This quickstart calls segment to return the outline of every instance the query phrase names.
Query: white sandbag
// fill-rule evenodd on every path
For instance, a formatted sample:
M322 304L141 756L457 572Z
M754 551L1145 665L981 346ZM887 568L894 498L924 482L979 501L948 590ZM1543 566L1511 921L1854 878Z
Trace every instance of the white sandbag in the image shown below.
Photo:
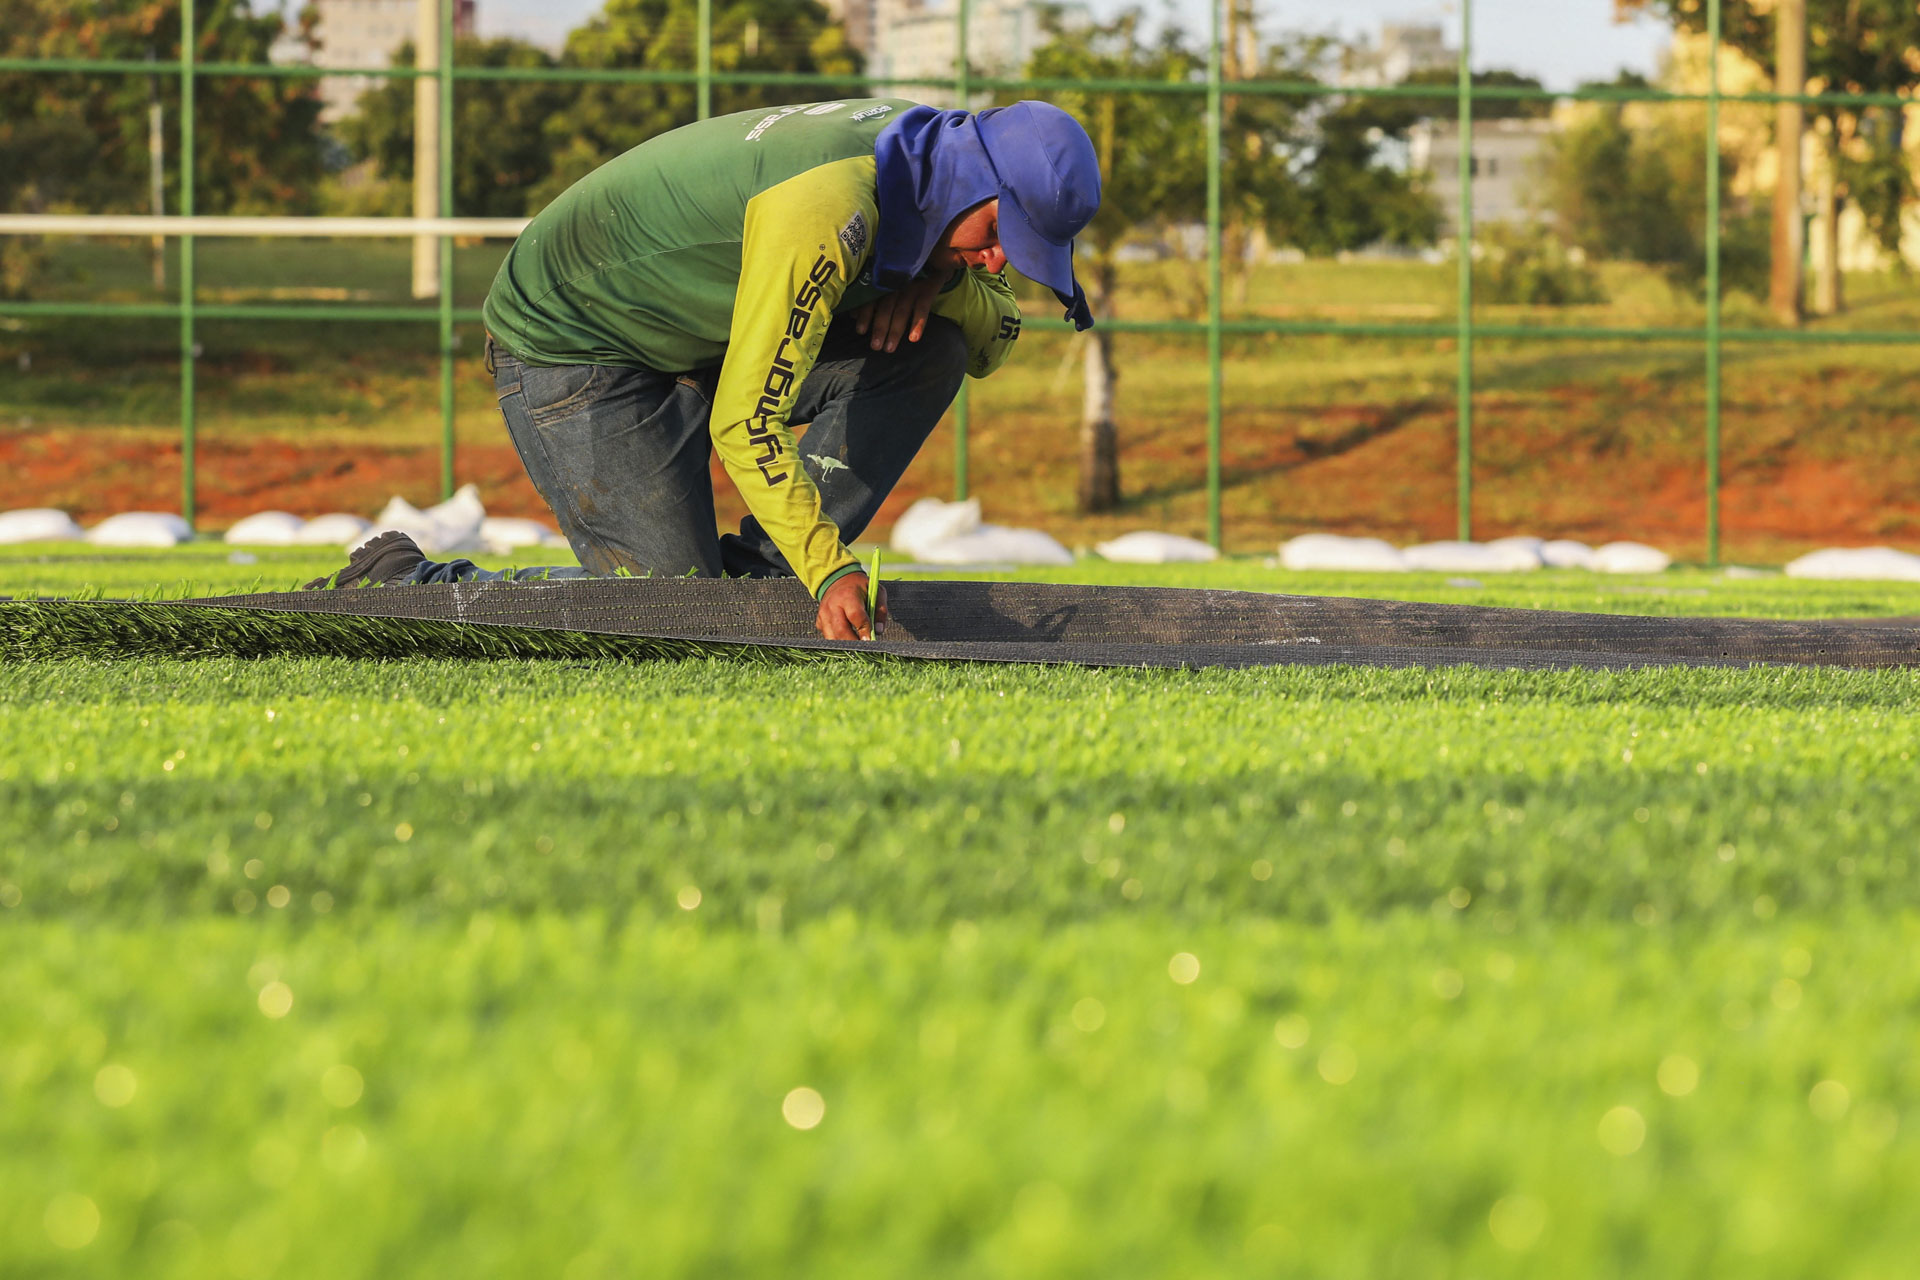
M1830 548L1812 552L1785 565L1786 576L1794 578L1826 580L1920 581L1920 556L1882 546L1866 548Z
M366 533L369 537L376 532L400 531L406 533L424 547L427 542L437 537L437 529L423 511L396 495L375 515Z
M1547 567L1554 568L1591 570L1594 566L1595 551L1587 544L1573 540L1559 539L1545 542L1540 549L1541 558Z
M66 512L56 509L39 508L8 511L0 514L0 544L15 544L32 542L82 540L85 535L84 531Z
M1219 551L1210 544L1194 539L1162 532L1136 531L1096 545L1096 550L1103 558L1117 563L1140 564L1193 563L1210 562L1219 559Z
M373 532L400 531L406 533L428 554L442 554L481 550L480 528L486 516L475 485L470 484L461 488L451 499L423 510L395 495L375 518L372 525ZM366 539L360 538L354 541L355 546Z
M480 527L479 538L486 551L497 554L507 554L522 548L561 545L566 545L565 540L551 527L537 520L511 517L485 517Z
M1280 558L1283 568L1298 571L1403 572L1409 568L1401 551L1382 540L1374 538L1359 538L1328 534L1308 534L1294 538L1280 545Z
M1486 550L1500 557L1507 567L1502 570L1488 570L1507 572L1533 572L1545 566L1540 549L1543 544L1538 538L1516 537L1496 540L1485 544Z
M1597 572L1611 574L1655 574L1664 572L1671 564L1671 558L1660 550L1642 543L1623 541L1605 544L1594 553L1592 568Z
M477 540L486 516L485 508L479 496L477 485L469 483L458 489L452 497L425 510L425 514L440 527L444 535L450 538L457 536L462 542Z
M357 515L336 512L322 515L306 523L295 538L296 546L356 546L365 539L373 527L371 522Z
M244 518L231 527L224 536L224 542L236 545L271 546L289 546L298 545L300 534L306 523L302 518L287 512L274 510L256 513Z
M1506 573L1532 571L1541 567L1542 561L1535 551L1525 546L1499 546L1470 542L1444 541L1408 547L1402 552L1407 568L1418 571L1457 573Z
M980 502L976 498L961 502L946 502L928 496L911 504L894 525L891 536L891 548L916 560L927 560L920 549L954 537L975 532L982 527Z
M1055 539L1039 530L983 525L973 531L918 546L913 553L917 561L927 564L955 565L999 564L1041 566L1065 566L1074 564L1073 554Z
M184 519L175 514L155 512L128 512L109 517L87 533L86 540L95 545L119 547L173 547L192 538L192 531Z

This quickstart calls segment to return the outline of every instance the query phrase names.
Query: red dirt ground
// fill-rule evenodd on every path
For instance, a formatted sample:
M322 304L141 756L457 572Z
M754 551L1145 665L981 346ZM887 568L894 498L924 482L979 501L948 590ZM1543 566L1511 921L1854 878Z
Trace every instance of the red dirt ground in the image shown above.
M1225 468L1228 549L1269 550L1278 539L1313 528L1377 534L1402 541L1453 536L1452 409L1422 402L1396 411L1325 406L1310 415L1258 411L1229 436ZM1689 558L1702 554L1706 499L1699 461L1610 456L1607 444L1535 437L1523 449L1488 438L1476 490L1476 532L1484 538L1518 532L1588 539L1639 538ZM1722 503L1724 541L1729 557L1776 561L1813 546L1920 542L1920 495L1873 463L1753 448L1728 450ZM394 493L422 505L438 498L439 457L432 448L297 441L261 435L201 441L198 456L199 523L216 531L260 509L284 509L308 516L335 510L371 515ZM1204 426L1196 420L1126 434L1122 474L1130 506L1114 516L1078 518L1062 512L1073 469L1071 432L1052 433L1023 461L998 457L993 431L976 429L975 488L992 495L989 519L1040 524L1073 546L1145 526L1204 533L1201 460L1194 445ZM58 430L0 433L0 509L54 505L87 523L119 511L179 509L180 443L169 432ZM478 485L490 513L551 518L505 442L461 446L457 475ZM919 495L947 495L951 483L943 434L885 506L874 527L883 530ZM716 465L715 492L723 523L739 519L744 506Z
M309 517L337 510L371 516L396 493L422 506L439 499L440 457L437 449L298 442L256 435L245 440L202 439L196 457L198 522L203 528L220 530L257 511L279 508ZM168 433L60 431L0 434L0 510L31 506L56 506L83 523L132 510L178 511L181 501L181 443ZM462 444L456 457L459 482L477 484L489 514L552 519L546 504L531 485L511 445ZM723 520L738 522L746 510L716 462L713 469L716 503ZM884 506L880 524L889 524L918 494L900 491Z

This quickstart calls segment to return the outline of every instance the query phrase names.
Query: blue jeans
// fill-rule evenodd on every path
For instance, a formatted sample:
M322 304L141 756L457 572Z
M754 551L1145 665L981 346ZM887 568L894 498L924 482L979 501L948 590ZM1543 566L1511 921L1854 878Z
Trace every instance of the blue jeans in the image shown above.
M623 571L639 576L792 576L790 567L755 518L747 516L736 533L718 534L710 471L709 421L718 368L673 374L634 366L533 366L490 343L500 408L519 457L580 561L581 567L485 571L467 560L424 564L411 579L419 583L550 577L610 576ZM807 426L798 451L821 496L824 512L849 543L864 531L958 392L968 357L959 327L941 317L930 318L920 343L905 342L893 353L871 351L849 317L834 321L815 366L799 391L791 421Z

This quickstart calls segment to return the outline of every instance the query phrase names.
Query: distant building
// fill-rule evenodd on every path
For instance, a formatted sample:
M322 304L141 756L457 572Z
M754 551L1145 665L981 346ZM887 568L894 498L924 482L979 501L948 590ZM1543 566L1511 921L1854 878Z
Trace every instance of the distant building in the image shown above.
M1341 87L1358 88L1378 88L1399 85L1414 73L1457 68L1459 51L1448 45L1444 28L1438 25L1416 24L1384 24L1377 44L1363 39L1346 53L1338 78Z
M1556 121L1543 119L1476 120L1473 125L1471 168L1475 222L1518 223L1541 220L1543 216L1529 201L1544 164L1548 145L1561 129ZM1409 133L1408 169L1425 175L1427 188L1440 204L1448 236L1458 233L1460 132L1457 121L1442 118L1419 121Z
M299 41L287 35L275 44L269 58L277 64L305 63L324 68L360 69L389 67L398 49L416 38L421 0L309 0L319 19L315 32L321 48L312 53ZM368 76L331 76L321 79L322 119L329 122L351 113L356 100L381 80ZM454 0L454 27L456 38L469 38L475 34L476 0Z
M863 1L872 7L867 70L877 78L926 78L926 85L907 85L881 90L936 105L952 105L953 93L940 85L953 81L957 67L958 37L957 11L951 2L937 7L923 0L844 0L850 6ZM1050 40L1044 18L1054 11L1069 25L1091 21L1085 4L1060 5L1036 0L975 0L969 7L967 28L968 64L977 75L1008 76L1018 75L1035 51ZM853 37L849 6L849 39Z

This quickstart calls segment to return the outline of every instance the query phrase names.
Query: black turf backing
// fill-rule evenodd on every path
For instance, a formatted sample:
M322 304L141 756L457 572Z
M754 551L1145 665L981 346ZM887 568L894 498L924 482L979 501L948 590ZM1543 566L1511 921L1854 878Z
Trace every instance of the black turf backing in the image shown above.
M1920 620L1780 620L1623 616L1230 591L933 580L889 584L892 625L876 645L836 646L922 657L1162 666L1322 664L1419 665L1459 662L1514 667L1785 663L1873 667L1920 665ZM338 612L614 634L824 648L814 631L815 604L794 580L576 579L533 583L505 582L211 598L193 602L213 607Z

